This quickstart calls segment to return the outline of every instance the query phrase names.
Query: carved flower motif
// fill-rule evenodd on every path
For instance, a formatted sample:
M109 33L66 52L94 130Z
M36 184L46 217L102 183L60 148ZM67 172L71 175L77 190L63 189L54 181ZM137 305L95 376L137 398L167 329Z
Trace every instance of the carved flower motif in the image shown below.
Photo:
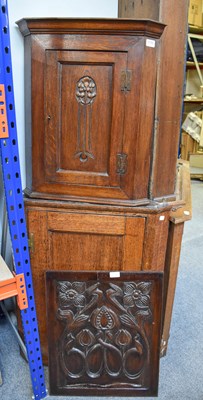
M128 307L135 307L135 305L138 309L142 309L145 310L149 308L150 304L150 296L149 296L151 289L151 283L149 282L140 282L136 283L134 282L124 283L124 294L123 301L125 306Z
M76 98L78 102L84 105L91 104L92 104L97 93L96 88L96 84L92 78L88 76L84 76L86 77L82 77L77 83L76 92Z
M126 330L123 329L119 330L116 336L115 340L116 344L122 347L125 346L129 345L131 343L132 339L131 334Z
M83 329L77 336L77 339L80 344L81 345L85 347L91 346L95 341L95 338L91 331L87 329Z
M119 323L117 316L113 311L105 306L103 306L99 309L95 310L95 312L93 312L91 321L94 327L95 327L100 330L110 330L114 328L117 323Z
M61 307L68 307L71 305L73 305L77 307L84 307L85 305L85 298L84 293L86 289L86 286L84 282L72 282L74 283L68 282L60 282L58 285L58 290L59 300Z

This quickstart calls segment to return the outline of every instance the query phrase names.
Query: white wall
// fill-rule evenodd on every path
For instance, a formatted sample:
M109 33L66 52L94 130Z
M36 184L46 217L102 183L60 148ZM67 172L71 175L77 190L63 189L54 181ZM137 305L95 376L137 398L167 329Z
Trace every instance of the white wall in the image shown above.
M14 22L24 17L117 17L118 0L38 0L8 0L9 17L11 45L14 86L15 101L18 139L20 157L22 181L23 189L25 186L25 147L24 110L24 57L23 38Z

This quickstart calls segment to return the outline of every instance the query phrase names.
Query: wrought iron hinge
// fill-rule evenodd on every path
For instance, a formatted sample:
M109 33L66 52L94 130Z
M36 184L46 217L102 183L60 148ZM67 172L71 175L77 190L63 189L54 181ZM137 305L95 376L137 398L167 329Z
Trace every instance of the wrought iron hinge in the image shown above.
M30 249L30 253L31 251L33 253L35 249L34 242L34 233L31 233L29 234L28 245Z
M121 73L121 91L130 91L131 89L132 74L132 70L123 70Z
M121 175L124 175L127 171L127 164L128 158L127 154L123 153L119 153L118 155L117 153L117 173Z

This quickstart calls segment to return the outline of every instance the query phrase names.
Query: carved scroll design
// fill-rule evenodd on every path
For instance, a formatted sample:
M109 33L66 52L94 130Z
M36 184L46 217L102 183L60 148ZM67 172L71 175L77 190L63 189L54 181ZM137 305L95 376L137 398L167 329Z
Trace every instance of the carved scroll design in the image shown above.
M76 159L77 156L82 163L87 162L89 158L94 159L94 156L91 149L91 128L92 122L92 105L97 95L97 90L95 81L89 76L84 76L77 82L76 89L76 99L78 103L78 121L77 144L77 149L75 155Z
M103 287L99 282L91 284L84 282L74 282L62 281L57 284L57 300L58 310L57 317L65 323L65 328L58 342L58 347L61 369L68 382L78 386L82 385L88 377L91 387L98 385L97 378L99 378L99 387L106 387L106 377L111 378L108 387L114 386L121 376L130 387L141 387L143 370L149 365L150 356L148 339L145 330L145 324L152 320L152 315L150 297L153 282L121 282L114 284L110 282Z

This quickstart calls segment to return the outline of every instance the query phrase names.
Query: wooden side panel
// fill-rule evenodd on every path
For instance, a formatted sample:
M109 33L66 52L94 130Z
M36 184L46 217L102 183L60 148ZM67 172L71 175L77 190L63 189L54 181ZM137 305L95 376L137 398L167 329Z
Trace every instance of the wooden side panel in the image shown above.
M167 248L166 257L165 275L164 282L164 304L163 313L164 317L163 322L163 328L162 339L161 354L162 356L166 355L169 337L174 298L175 294L177 276L180 256L181 247L183 231L184 226L184 222L176 225L170 222Z
M30 255L32 272L33 282L35 297L36 308L40 338L41 346L43 355L47 353L46 348L46 325L45 318L46 314L45 293L45 272L49 267L48 262L47 239L47 215L46 211L36 212L31 212L27 211L27 221L28 237L30 234L34 234L34 249L30 251ZM47 356L45 360L47 363Z
M97 395L107 396L116 395L120 396L157 395L159 363L159 353L161 318L162 290L162 274L158 273L153 274L139 273L123 273L117 278L111 278L110 273L74 272L59 272L50 271L46 274L47 280L47 304L49 353L50 393L56 395Z
M128 67L132 72L132 86L131 91L125 93L126 100L124 132L123 150L128 156L128 164L126 174L121 176L121 185L128 197L136 199L148 198L148 190L150 170L151 160L151 154L153 131L156 81L157 63L156 59L158 46L158 41L152 40L153 46L149 47L146 38L141 38L135 46L132 46L128 53ZM134 60L142 60L138 63Z
M119 17L128 18L147 18L155 20L159 20L159 9L160 1L162 0L118 0L118 15Z
M161 44L159 52L159 67L157 84L155 125L152 175L150 187L150 194L152 198L157 198L174 195L175 186L176 164L180 133L180 127L182 116L182 105L185 61L184 63L187 32L188 0L156 0L119 0L118 16L126 18L147 18L158 19L159 13L159 20L167 25L161 39Z
M166 213L155 215L151 215L148 219L145 232L144 247L143 261L142 265L142 269L145 270L163 271L165 263L165 256L167 243L168 231L168 224L169 226L168 218L168 214Z
M126 271L130 270L141 269L142 262L143 248L144 241L145 225L145 218L126 218L126 227L124 243L123 262L123 270Z
M161 40L160 55L160 61L157 86L157 103L155 120L156 122L155 130L154 153L154 157L151 187L151 196L156 198L174 194L175 186L176 166L180 133L180 128L182 116L183 89L185 62L185 53L187 33L188 0L182 0L178 1L174 0L161 0L160 21L166 23L166 27Z

